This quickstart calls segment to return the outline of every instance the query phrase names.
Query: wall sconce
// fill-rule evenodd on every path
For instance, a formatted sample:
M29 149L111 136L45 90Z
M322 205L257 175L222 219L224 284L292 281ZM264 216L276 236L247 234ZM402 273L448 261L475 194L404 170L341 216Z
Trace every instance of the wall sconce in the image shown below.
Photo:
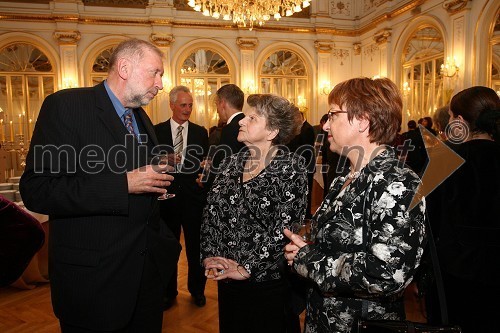
M252 80L246 80L245 84L242 90L247 95L256 93L257 89L256 85L255 87L255 82Z
M441 76L450 78L453 77L458 74L459 70L459 66L456 63L456 59L453 57L450 61L450 57L447 57L445 64L441 64L440 72Z
M320 85L319 89L320 93L320 94L325 95L329 95L329 94L331 90L330 86L330 82L328 81L323 81Z
M62 87L63 89L76 88L78 86L76 81L72 78L63 78Z
M404 97L408 96L411 90L410 86L409 86L408 82L404 82L403 85L402 92Z

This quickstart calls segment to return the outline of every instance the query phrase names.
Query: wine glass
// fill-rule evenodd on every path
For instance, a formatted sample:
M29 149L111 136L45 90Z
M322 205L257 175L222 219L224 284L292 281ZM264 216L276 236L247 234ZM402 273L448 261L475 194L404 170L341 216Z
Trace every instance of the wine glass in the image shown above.
M315 240L317 226L317 222L313 219L305 219L302 221L296 221L291 224L291 228L290 230L294 233L298 235L302 238L302 240L308 244L313 244Z
M202 162L201 161L202 172L200 176L200 181L204 184L207 180L209 176L210 170L212 163L212 158L207 156L207 158L206 156Z
M171 153L163 154L153 156L151 162L152 167L153 165L153 170L159 173L172 173L176 172L176 166L180 163L181 159L177 154ZM175 194L168 193L166 189L165 193L158 197L157 200L166 200L175 197Z

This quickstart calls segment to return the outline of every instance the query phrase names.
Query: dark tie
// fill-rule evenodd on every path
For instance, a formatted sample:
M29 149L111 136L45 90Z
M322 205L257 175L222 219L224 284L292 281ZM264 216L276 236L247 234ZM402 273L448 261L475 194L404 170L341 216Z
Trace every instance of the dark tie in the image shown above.
M176 136L174 140L174 153L180 156L181 154L182 156L183 144L183 137L182 133L183 129L183 126L178 126Z
M132 112L134 112L130 109L127 109L124 114L123 117L123 121L125 126L129 132L129 133L134 135L135 137L136 135L133 125L132 118Z

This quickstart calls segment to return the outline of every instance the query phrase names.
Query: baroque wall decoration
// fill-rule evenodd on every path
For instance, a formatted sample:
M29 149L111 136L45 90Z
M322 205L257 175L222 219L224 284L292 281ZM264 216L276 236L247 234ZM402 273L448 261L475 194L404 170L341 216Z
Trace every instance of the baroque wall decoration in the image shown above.
M349 51L345 49L334 49L333 51L333 55L335 59L340 59L340 65L343 66L343 61L349 57Z
M454 14L461 10L465 8L468 2L468 0L445 0L443 3L443 8L445 8L449 14Z
M386 43L391 35L392 35L391 30L392 29L387 28L385 29L380 31L376 33L375 34L373 38L376 43L380 45L381 44Z
M338 1L332 1L331 4L331 14L336 15L341 15L350 16L351 14L351 4L350 0L342 0Z
M354 55L360 55L361 53L361 43L354 43L353 45Z
M364 53L365 57L370 57L370 61L373 61L373 55L375 52L375 51L379 50L379 47L375 44L373 44L364 48Z
M59 44L60 45L68 45L77 44L80 39L81 39L81 35L79 31L65 30L57 30L53 33L53 37Z
M152 33L149 38L152 43L159 47L165 47L169 46L176 41L172 34L164 34Z
M388 0L364 0L363 13L365 13L372 10L373 8L377 7L383 3L387 1Z
M241 48L239 49L248 50L254 50L258 44L258 42L259 42L257 38L250 38L238 37L237 40L237 45Z
M334 46L334 44L332 41L328 40L316 40L314 43L314 45L316 49L319 53L327 53L331 52Z

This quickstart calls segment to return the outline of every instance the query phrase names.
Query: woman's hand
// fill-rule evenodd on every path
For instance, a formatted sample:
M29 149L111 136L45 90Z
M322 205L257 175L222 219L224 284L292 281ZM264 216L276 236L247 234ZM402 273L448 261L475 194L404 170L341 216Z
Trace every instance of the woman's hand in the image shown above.
M290 267L293 263L293 261L299 250L301 248L307 245L307 243L303 241L302 237L285 228L284 231L285 236L291 241L290 243L286 245L284 251L284 255Z
M205 276L209 279L213 279L218 276L221 272L225 272L223 271L229 267L223 265L222 261L218 261L223 257L208 257L203 260L203 265L205 269Z
M234 260L222 257L209 257L211 258L206 258L203 262L205 269L205 275L208 279L212 279L216 281L227 279L239 280L243 280L248 279L250 275L243 266Z

